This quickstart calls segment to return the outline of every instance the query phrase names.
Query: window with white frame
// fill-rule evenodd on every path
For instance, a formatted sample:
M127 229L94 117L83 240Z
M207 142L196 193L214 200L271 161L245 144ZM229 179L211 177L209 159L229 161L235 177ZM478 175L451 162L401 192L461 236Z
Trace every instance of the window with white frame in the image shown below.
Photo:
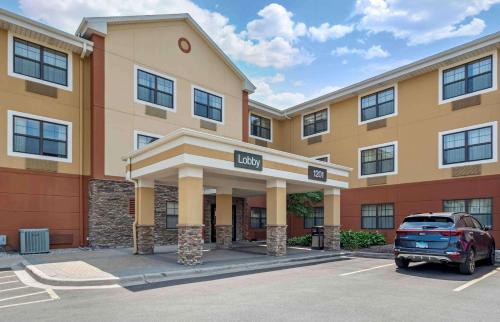
M329 162L330 157L327 153L327 155L324 155L315 157L313 158L319 161L325 162Z
M251 222L251 228L258 229L262 229L266 227L266 208L256 207L252 207L251 210L251 214L250 218Z
M251 136L261 139L267 140L270 141L271 139L271 119L258 115L254 114L250 114L250 132Z
M492 226L492 198L476 198L474 199L469 199L447 200L443 201L443 211L448 212L464 212L469 214L476 218L483 226Z
M170 79L161 76L145 70L137 68L136 71L137 100L142 102L151 104L170 109L174 109L174 81Z
M385 203L383 204L366 204L361 206L361 229L394 229L394 204L390 203Z
M159 139L158 137L155 137L143 134L137 133L136 148L137 149L139 149L150 143L151 143Z
M311 136L317 135L328 131L328 110L326 107L325 109L315 112L307 114L302 116L303 136L305 138Z
M387 89L361 97L360 100L360 110L361 116L360 121L365 122L374 119L376 119L395 114L395 88L394 87Z
M304 217L304 228L311 228L315 226L323 226L324 222L324 208L322 207L313 207L312 210L312 214L309 216Z
M69 122L46 118L24 113L8 111L8 155L15 156L67 162L71 162L71 147L72 149L71 138L72 124Z
M202 90L195 87L193 92L194 106L194 115L207 119L219 122L223 122L223 99L222 97Z
M169 229L175 229L177 228L178 220L178 202L174 202L168 201L166 203L166 228Z
M396 172L396 146L395 142L390 144L377 146L365 148L360 149L360 177L366 176L392 174Z
M456 166L466 164L472 164L490 162L494 162L497 157L497 129L496 122L492 122L486 124L439 133L440 147L440 167L445 167Z
M67 54L50 48L45 47L29 41L15 37L12 40L13 46L12 50L13 52L12 71L13 73L49 83L60 85L64 87L68 87L68 73L69 67Z
M450 68L442 71L442 99L445 100L491 88L493 87L493 56L489 56L468 63Z

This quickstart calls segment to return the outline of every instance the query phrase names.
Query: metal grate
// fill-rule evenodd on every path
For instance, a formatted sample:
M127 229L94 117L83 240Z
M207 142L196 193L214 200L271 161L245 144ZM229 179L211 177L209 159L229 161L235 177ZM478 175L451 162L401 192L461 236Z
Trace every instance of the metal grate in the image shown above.
M20 254L26 254L49 253L49 229L19 229L20 250Z

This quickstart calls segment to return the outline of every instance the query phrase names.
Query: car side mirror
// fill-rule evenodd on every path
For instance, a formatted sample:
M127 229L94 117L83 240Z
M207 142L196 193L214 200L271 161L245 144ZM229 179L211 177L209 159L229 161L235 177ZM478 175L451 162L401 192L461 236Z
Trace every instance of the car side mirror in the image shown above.
M493 228L491 226L487 225L485 226L484 227L484 231L489 231Z

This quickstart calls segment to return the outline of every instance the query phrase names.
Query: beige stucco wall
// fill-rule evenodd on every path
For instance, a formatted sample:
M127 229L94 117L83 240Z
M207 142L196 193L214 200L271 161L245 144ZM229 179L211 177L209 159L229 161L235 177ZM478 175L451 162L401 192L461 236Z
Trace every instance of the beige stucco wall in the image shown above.
M25 91L25 80L15 77L8 76L8 32L4 30L0 30L0 149L0 167L20 169L26 169L26 158L22 157L7 156L7 111L11 110L65 121L72 122L72 138L73 142L72 147L72 163L61 162L57 162L57 172L71 174L79 174L80 166L80 144L85 141L79 136L80 126L80 101L81 97L80 86L80 67L81 61L79 55L73 54L72 58L73 64L73 82L72 91L58 89L58 97L54 98ZM53 48L60 51L65 51L26 37L22 36L19 37L44 46ZM88 163L89 157L87 155L84 161L84 174L88 174ZM84 63L83 70L88 69L88 64ZM89 119L88 112L85 118ZM88 83L84 86L88 89Z
M110 25L105 41L105 165L105 174L112 176L124 176L124 163L120 158L133 150L134 129L154 134L165 135L176 129L183 127L238 139L242 138L242 81L235 73L194 29L185 22L172 22L149 23L118 25ZM168 111L165 119L145 115L145 104L134 103L134 64L175 78L176 112ZM217 125L217 131L200 129L200 120L192 116L192 84L224 96L224 125ZM187 54L179 50L177 42L180 37L187 38L191 45L191 52Z
M330 133L322 135L322 142L308 145L307 140L301 140L301 115L295 116L291 121L286 121L290 127L284 126L283 137L290 136L293 141L288 147L285 140L281 141L280 149L307 156L316 156L330 153L331 162L351 167L353 171L350 180L350 187L366 187L366 179L358 179L358 148L394 141L398 141L398 175L387 175L387 184L394 184L446 179L452 178L450 168L438 169L438 132L500 120L500 94L498 90L487 93L481 95L481 105L454 111L451 110L451 103L438 105L438 69L425 74L402 81L398 83L398 115L387 119L387 127L368 131L366 125L358 125L358 96L330 105ZM500 162L482 164L482 175L500 174Z

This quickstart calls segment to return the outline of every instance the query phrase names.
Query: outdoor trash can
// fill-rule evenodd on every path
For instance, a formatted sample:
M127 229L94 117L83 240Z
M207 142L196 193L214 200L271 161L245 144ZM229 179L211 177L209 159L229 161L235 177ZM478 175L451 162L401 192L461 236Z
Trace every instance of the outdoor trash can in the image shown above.
M312 237L311 248L316 250L320 250L324 248L324 227L322 226L315 226L311 228L311 233Z

